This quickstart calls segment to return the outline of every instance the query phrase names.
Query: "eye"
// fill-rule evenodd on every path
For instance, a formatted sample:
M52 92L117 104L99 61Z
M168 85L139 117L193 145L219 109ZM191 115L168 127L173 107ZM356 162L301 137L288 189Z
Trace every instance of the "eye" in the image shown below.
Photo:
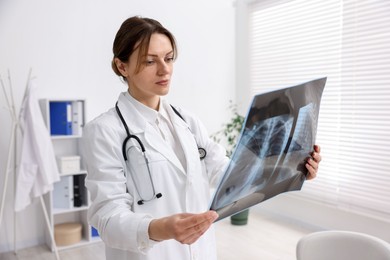
M145 63L146 66L149 66L154 64L156 62L153 60L146 60Z
M174 61L174 57L173 56L169 56L165 58L165 61L168 63L170 63Z

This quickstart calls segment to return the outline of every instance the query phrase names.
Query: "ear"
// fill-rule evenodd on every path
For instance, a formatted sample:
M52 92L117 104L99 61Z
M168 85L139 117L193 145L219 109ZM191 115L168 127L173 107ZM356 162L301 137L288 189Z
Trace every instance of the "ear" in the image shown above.
M128 69L128 64L127 64L123 62L118 58L114 58L114 61L118 70L122 75L124 77L128 77L129 72Z

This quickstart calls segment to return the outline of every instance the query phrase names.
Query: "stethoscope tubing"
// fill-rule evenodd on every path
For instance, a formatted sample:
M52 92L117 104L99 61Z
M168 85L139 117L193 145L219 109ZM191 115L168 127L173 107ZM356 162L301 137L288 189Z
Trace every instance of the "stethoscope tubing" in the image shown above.
M117 113L125 129L127 135L122 145L122 151L123 157L125 161L129 161L126 152L126 146L128 141L133 138L135 140L136 140L140 147L144 158L152 188L153 194L152 198L148 199L144 199L140 196L140 192L137 186L133 176L130 174L135 187L137 193L140 198L140 200L136 204L141 205L156 198L158 198L157 199L162 197L162 193L156 193L150 169L148 160L145 153L146 150L142 142L138 136L134 135L131 134L127 124L118 106L118 102L116 102L115 107ZM202 160L206 157L207 153L205 149L198 146L197 145L199 154L200 160ZM186 121L184 119L178 111L171 105L172 108L177 115L184 121Z
M156 193L153 180L151 174L148 160L145 154L145 148L141 140L136 135L132 135L130 132L126 122L124 119L122 114L118 106L118 101L115 106L116 110L117 113L126 131L127 135L122 145L122 153L125 160L125 161L129 161L126 152L126 146L128 141L132 138L136 140L140 147L144 158L152 188L153 194L152 198L148 199L145 199L140 196L140 192L138 188L134 179L133 175L131 173L130 176L134 184L134 186L138 195L140 199L137 203L138 205L142 205L145 201L146 202L153 200L154 198L158 198L163 197L161 193L156 194Z

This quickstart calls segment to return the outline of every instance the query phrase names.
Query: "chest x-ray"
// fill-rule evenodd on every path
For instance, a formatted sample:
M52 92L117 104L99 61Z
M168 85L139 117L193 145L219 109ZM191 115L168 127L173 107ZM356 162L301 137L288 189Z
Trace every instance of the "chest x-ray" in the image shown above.
M299 85L255 96L246 117L243 128L234 152L214 195L210 209L217 211L219 215L218 220L234 214L284 192L301 189L307 173L305 162L314 148L320 103L323 90L326 82L326 78L322 78Z

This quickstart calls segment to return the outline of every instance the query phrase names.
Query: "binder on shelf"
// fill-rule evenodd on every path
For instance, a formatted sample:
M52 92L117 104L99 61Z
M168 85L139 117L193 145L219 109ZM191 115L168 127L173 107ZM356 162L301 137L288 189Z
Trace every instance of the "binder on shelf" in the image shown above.
M80 207L84 205L87 205L87 192L85 186L85 175L74 175L73 178L73 185L74 203L74 207Z
M96 228L95 230L95 228L91 226L91 233L92 237L99 237L99 233L98 232Z
M83 101L72 101L72 134L75 135L82 135L82 128L84 124L84 114Z
M73 176L62 176L59 182L54 183L53 194L53 207L56 208L66 209L70 209L74 207L74 201Z
M49 107L50 115L50 123L51 135L72 135L72 103L69 101L50 101Z

